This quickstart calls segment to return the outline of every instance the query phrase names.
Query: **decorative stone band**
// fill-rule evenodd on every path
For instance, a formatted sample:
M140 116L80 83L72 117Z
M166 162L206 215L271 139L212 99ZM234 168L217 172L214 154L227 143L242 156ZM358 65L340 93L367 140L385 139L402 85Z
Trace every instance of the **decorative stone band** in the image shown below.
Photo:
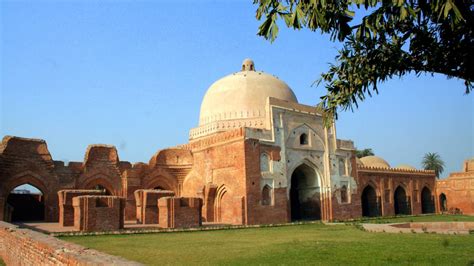
M191 129L189 135L190 140L196 139L212 134L224 131L232 130L233 129L245 127L260 128L265 128L265 120L264 116L259 118L254 118L238 119L232 120L218 121L206 124L206 125Z
M177 148L190 150L194 151L220 143L227 142L232 140L241 139L245 137L245 129L243 128L238 128L233 130L219 133L192 141L190 143L178 146L177 147Z
M364 166L358 165L357 167L357 171L362 172L373 172L382 173L380 172L392 173L396 172L396 173L417 174L429 175L433 175L436 173L432 170L420 170L414 169L394 168L375 167L371 166Z

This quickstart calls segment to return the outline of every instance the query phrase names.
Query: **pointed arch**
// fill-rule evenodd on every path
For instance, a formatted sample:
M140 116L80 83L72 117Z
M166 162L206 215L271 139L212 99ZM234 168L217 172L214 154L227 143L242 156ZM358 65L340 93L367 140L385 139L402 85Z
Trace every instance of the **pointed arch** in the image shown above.
M303 162L293 170L291 175L290 190L290 203L291 219L292 221L303 220L317 220L321 219L321 179L319 174L315 167L311 167L307 162Z
M379 203L377 199L377 195L376 188L369 182L362 191L361 196L362 212L362 216L369 217L373 217L380 216L380 210Z
M424 186L421 192L421 197L420 195L421 200L421 204L422 214L430 213L434 213L435 212L434 203L434 199L432 195L431 190L426 186Z
M411 204L409 198L403 185L401 184L396 187L396 188L394 192L394 209L395 215L407 215L411 214Z
M224 185L222 185L217 188L214 206L215 222L230 224L234 223L233 214L233 209L232 198L230 190Z

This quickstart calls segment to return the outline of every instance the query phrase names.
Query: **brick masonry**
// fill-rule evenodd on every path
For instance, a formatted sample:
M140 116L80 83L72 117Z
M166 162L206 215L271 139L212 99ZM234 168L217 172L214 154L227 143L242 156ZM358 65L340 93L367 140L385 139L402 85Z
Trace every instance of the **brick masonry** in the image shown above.
M241 128L204 137L178 147L162 150L153 155L148 163L137 163L133 164L119 160L115 147L106 145L92 145L88 147L84 162L70 162L67 166L62 162L52 160L45 141L15 137L5 137L0 146L0 219L7 220L11 213L7 200L10 191L17 186L25 183L32 184L44 193L45 221L59 221L60 214L58 191L63 190L73 190L92 189L99 186L106 189L110 195L125 198L124 219L149 222L156 219L152 216L147 220L147 208L153 208L154 203L148 205L137 218L137 198L133 192L140 190L161 189L171 191L178 197L201 198L203 202L202 213L202 221L229 224L253 224L282 223L290 221L291 206L289 198L289 179L286 172L281 172L281 177L275 180L267 195L269 199L264 200L263 190L265 182L260 166L260 154L266 153L273 164L284 165L281 147L250 138L245 128ZM331 181L324 180L320 202L321 218L325 220L340 220L362 216L362 192L368 185L374 188L381 215L394 215L394 192L399 187L403 188L412 214L422 213L422 189L427 188L433 201L438 205L439 194L433 173L426 171L397 169L393 168L381 169L370 167L356 166L355 157L352 156L349 175L355 179L354 185L349 189L346 202L341 202L341 191L337 188L331 188ZM468 206L473 200L472 181L461 181L457 178L449 187L456 188L457 194L447 191L449 204L460 205L464 213L470 213ZM466 197L470 198L464 203L455 203ZM335 173L332 167L328 172Z
M162 228L180 228L199 227L201 224L201 217L202 199L198 198L174 197L165 197L158 199L159 217L159 226Z
M62 226L74 226L74 215L73 198L78 196L91 195L101 195L105 192L98 190L58 190L59 212L59 224Z
M120 197L112 196L79 196L73 198L74 216L74 225L75 229L88 232L93 231L112 231L122 229L124 228L124 217L125 199Z
M0 222L0 256L7 265L15 266L20 265L141 265L141 264L118 257L106 254L98 251L60 240L54 237L27 229L19 228L17 226L4 222Z
M135 191L136 207L137 219L137 223L144 224L158 224L159 220L158 200L163 197L171 197L175 195L174 191L161 190L144 190L140 189Z

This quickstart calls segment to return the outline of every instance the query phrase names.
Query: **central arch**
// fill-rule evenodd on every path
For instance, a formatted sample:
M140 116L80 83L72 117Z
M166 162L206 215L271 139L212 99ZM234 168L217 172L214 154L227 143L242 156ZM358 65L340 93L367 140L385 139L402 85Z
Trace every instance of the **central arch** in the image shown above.
M15 222L38 221L45 221L45 207L44 192L39 188L28 183L20 185L11 190L7 198L6 207L7 216L6 219L8 221Z
M362 215L366 217L374 217L379 216L379 210L377 202L377 197L375 189L370 185L367 185L364 189L361 196L362 210Z
M311 167L306 164L302 164L294 170L291 179L290 197L291 213L291 221L304 220L317 220L321 219L321 209L320 186L319 178L317 172Z
M422 212L423 214L430 213L434 213L434 202L431 193L430 189L426 187L425 186L422 190L421 195L421 202Z
M407 199L407 197L406 192L404 188L400 186L398 186L394 193L394 207L395 215L399 215L399 214L403 215L407 215L411 214L411 208L410 203Z

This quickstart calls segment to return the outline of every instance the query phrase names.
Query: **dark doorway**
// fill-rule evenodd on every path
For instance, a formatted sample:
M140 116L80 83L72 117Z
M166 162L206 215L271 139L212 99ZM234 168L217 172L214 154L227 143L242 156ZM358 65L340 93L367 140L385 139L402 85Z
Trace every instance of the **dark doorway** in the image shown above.
M44 196L42 192L35 187L27 184L16 187L12 190L9 195L7 199L7 209L12 210L11 215L11 222L36 221L44 221L45 213L44 200Z
M441 193L439 197L440 211L443 212L447 212L448 209L447 204L447 198L445 194L443 193Z
M291 217L292 221L303 220L317 220L321 219L320 200L320 187L316 171L305 164L304 164L296 168L291 177L290 201L291 205Z
M425 187L422 189L421 198L421 202L422 212L423 214L428 213L434 213L434 201L429 188Z
M361 198L362 206L362 215L366 217L375 217L380 215L379 208L377 201L377 196L375 190L372 186L369 185L364 188Z
M400 186L398 186L394 194L394 205L395 215L407 215L411 214L411 206L409 201L407 198L405 190Z

